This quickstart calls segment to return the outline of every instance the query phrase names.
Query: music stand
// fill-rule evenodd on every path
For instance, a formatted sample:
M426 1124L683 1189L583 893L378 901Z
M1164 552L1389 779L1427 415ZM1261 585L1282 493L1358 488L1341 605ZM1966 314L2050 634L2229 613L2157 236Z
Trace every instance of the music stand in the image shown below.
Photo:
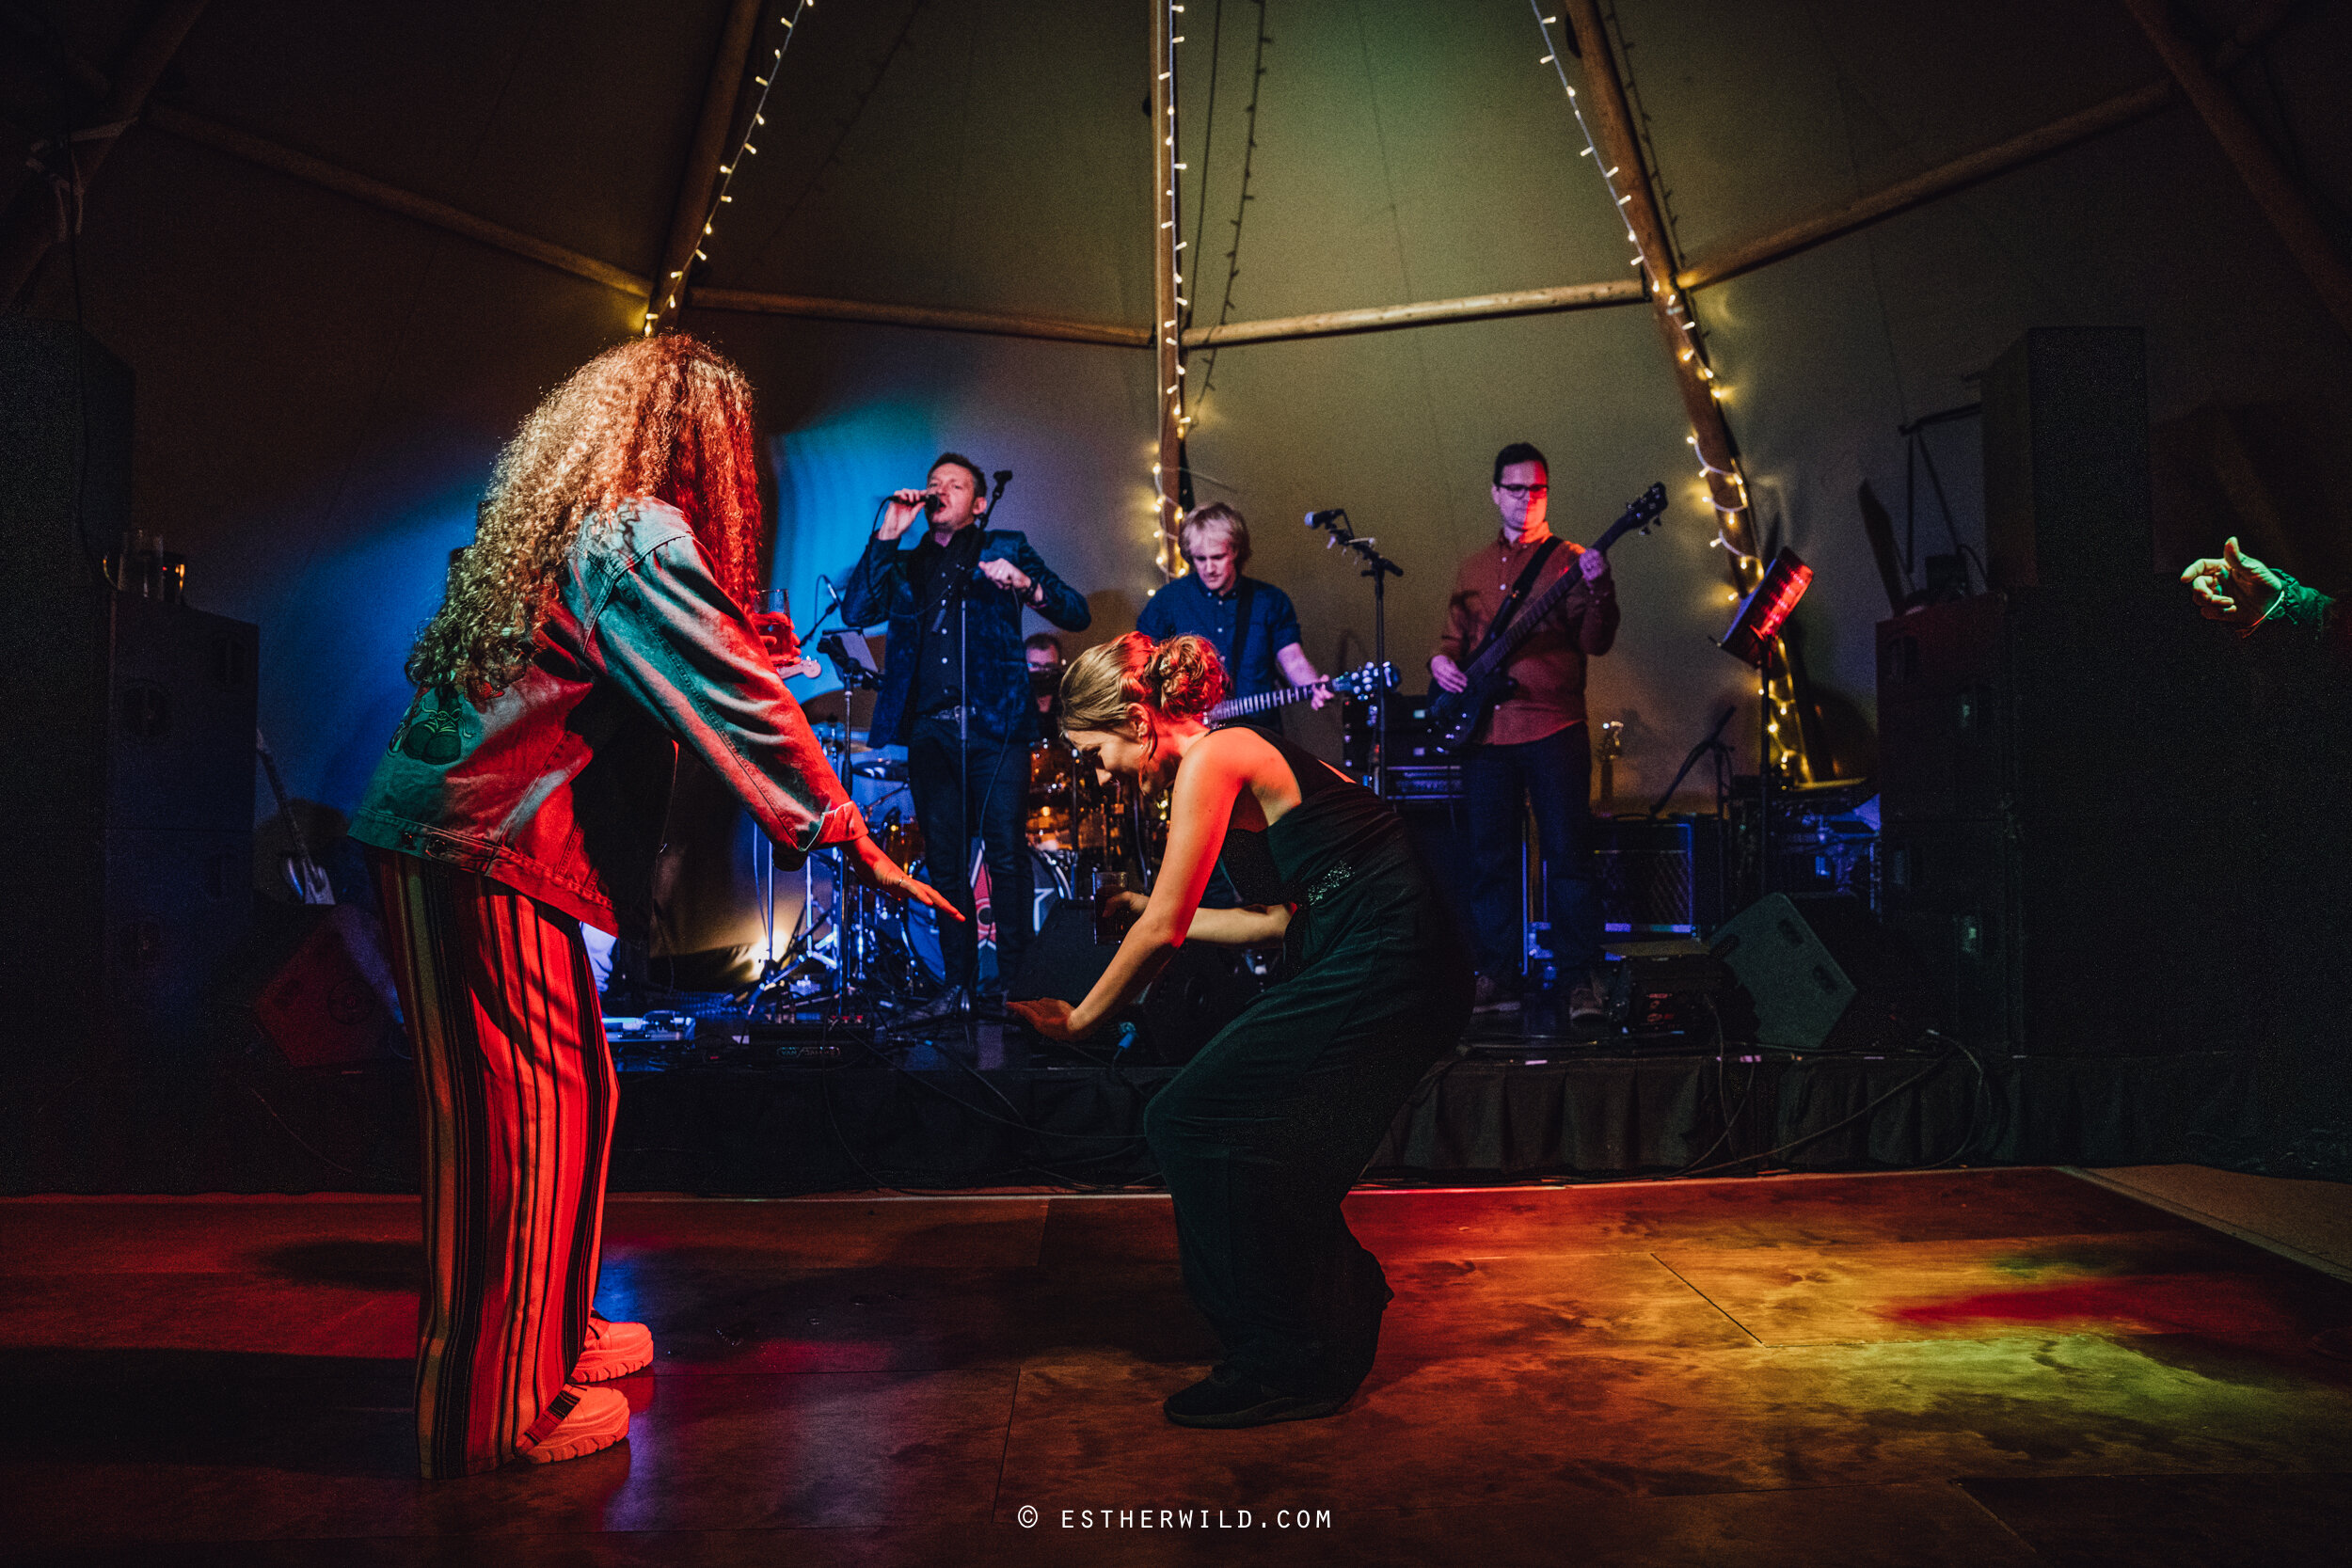
M1805 593L1815 574L1785 545L1776 554L1755 587L1740 603L1718 645L1756 669L1759 716L1757 862L1757 896L1770 893L1771 707L1769 687L1771 656L1785 622Z

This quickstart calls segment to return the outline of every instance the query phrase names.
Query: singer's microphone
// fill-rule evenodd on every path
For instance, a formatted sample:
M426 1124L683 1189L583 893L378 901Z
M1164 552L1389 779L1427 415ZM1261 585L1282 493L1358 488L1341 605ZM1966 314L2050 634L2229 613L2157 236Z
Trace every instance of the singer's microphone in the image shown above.
M1325 528L1343 515L1343 509L1334 509L1312 511L1305 515L1304 525L1310 528Z
M1014 477L1012 469L994 470L992 477L994 484L1000 488L1008 484Z

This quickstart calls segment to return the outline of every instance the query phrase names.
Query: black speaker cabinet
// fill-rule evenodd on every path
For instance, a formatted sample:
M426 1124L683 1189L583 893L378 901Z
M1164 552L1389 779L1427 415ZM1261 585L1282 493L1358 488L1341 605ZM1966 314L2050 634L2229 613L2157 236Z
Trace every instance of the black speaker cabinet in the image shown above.
M1755 1003L1759 1042L1799 1050L1837 1051L1911 1044L1926 988L1923 974L1898 937L1879 926L1859 900L1842 896L1800 899L1772 894L1738 914L1717 933L1710 951L1736 974Z
M1595 863L1606 935L1637 940L1667 936L1686 936L1710 930L1723 921L1724 910L1724 823L1718 817L1680 816L1658 819L1637 817L1596 818Z
M8 672L9 698L0 715L7 760L0 782L0 1016L41 1024L49 1038L133 1045L185 1043L199 1031L199 1006L218 961L241 937L250 914L258 632L252 626L107 587L96 558L117 548L129 520L132 387L129 370L70 324L0 320L0 655Z
M1988 368L1982 379L1982 440L1989 575L1996 590L2039 587L2087 594L2102 593L2120 577L2145 577L2153 570L2152 479L2143 332L2129 326L2056 326L2031 329Z

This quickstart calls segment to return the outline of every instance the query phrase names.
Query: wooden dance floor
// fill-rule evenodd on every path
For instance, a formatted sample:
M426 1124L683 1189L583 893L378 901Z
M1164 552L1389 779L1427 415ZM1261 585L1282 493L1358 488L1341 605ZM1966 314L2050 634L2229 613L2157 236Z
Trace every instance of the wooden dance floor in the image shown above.
M629 1442L589 1459L429 1485L415 1479L408 1390L417 1206L403 1198L30 1199L0 1203L6 1453L0 1556L122 1564L791 1564L1239 1561L1517 1564L2277 1564L2338 1560L2352 1522L2352 1367L2311 1353L2311 1332L2352 1322L2352 1286L2060 1170L2015 1170L1356 1195L1349 1215L1397 1287L1376 1370L1339 1418L1228 1433L1168 1427L1156 1402L1199 1374L1212 1347L1180 1291L1168 1206L1159 1197L1027 1196L726 1201L628 1197L611 1203L603 1309L652 1324L660 1358L624 1385L636 1415Z

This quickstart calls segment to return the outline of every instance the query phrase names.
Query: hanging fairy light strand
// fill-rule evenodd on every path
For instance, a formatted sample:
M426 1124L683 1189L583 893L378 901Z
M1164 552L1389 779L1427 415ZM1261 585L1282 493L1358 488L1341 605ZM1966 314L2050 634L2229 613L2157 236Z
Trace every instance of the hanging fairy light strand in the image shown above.
M1610 164L1586 120L1580 96L1566 75L1562 44L1552 34L1562 18L1545 11L1546 0L1530 0L1547 50L1537 64L1552 67L1585 144L1581 155L1592 159L1634 250L1629 261L1645 276L1649 291L1683 336L1677 355L1719 404L1724 395L1707 356L1689 296L1677 283L1672 255L1650 255L1626 211L1634 194L1620 185L1641 178L1641 169L1627 170ZM1753 517L1747 485L1736 455L1728 454L1726 466L1711 464L1696 432L1686 436L1718 524L1710 546L1727 552L1735 601L1760 580L1765 562L1741 546L1727 525L1737 516L1745 525L1740 531L1753 537ZM1766 714L1765 762L1791 768L1802 780L1813 777L1813 759L1802 733L1793 675L1786 657L1775 648L1766 651L1764 669Z
M1163 0L1166 45L1159 62L1159 81L1164 84L1167 107L1155 156L1155 178L1160 182L1167 217L1160 223L1159 243L1167 247L1168 263L1174 281L1173 309L1159 324L1163 348L1171 351L1160 359L1173 368L1158 393L1162 430L1173 428L1177 434L1176 452L1181 454L1184 433L1189 422L1184 408L1184 368L1181 324L1190 304L1184 294L1184 254L1188 245L1183 237L1177 176L1187 169L1177 149L1177 50L1185 40L1181 31L1184 4ZM1164 457L1152 465L1156 516L1160 525L1159 567L1170 578L1182 572L1181 555L1173 548L1174 531L1168 525L1171 513L1182 510L1178 480Z
M675 315L687 293L687 277L696 261L708 261L707 250L721 209L734 200L729 188L744 159L759 151L753 138L765 125L764 109L786 54L797 34L800 21L816 0L798 0L789 15L778 17L785 31L783 41L772 49L770 66L754 79L758 90L733 157L719 165L719 183L707 207L692 252L678 269L670 272L657 292L661 303L648 306L643 323L643 335L651 336L663 317Z
M1625 229L1625 238L1635 249L1629 261L1644 274L1652 293L1686 337L1678 355L1718 402L1722 396L1699 335L1689 297L1675 281L1672 257L1648 255L1633 224L1625 218L1625 210L1633 198L1630 192L1620 188L1619 176L1627 171L1609 164L1586 120L1580 96L1566 75L1561 43L1552 36L1562 18L1545 14L1544 0L1530 0L1547 48L1538 64L1552 67L1585 144L1581 156L1592 159ZM1694 436L1687 438L1699 459L1702 481L1708 482L1709 501L1718 515L1714 546L1727 550L1744 572L1761 563L1737 544L1723 525L1730 515L1749 511L1745 481L1735 458L1729 467L1708 464ZM1712 480L1721 479L1737 499L1728 505L1719 499Z

